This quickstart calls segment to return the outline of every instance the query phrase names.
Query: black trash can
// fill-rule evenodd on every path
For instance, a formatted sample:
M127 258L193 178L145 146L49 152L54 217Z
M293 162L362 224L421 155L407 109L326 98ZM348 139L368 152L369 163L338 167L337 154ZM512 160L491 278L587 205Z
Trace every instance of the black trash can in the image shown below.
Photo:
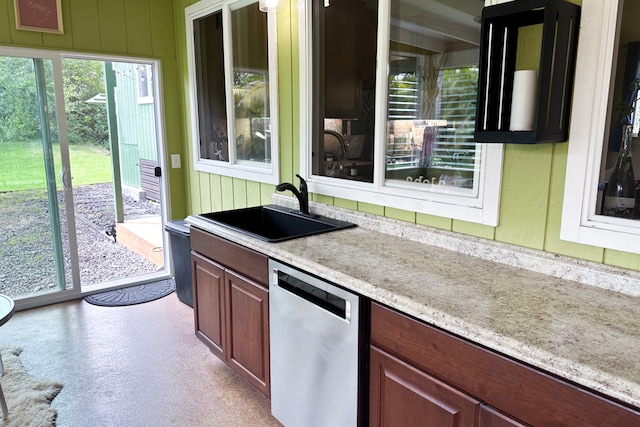
M174 270L174 278L176 285L176 293L180 301L192 307L193 306L192 274L190 252L190 231L189 224L182 220L178 220L165 223L165 230L170 234L170 245Z

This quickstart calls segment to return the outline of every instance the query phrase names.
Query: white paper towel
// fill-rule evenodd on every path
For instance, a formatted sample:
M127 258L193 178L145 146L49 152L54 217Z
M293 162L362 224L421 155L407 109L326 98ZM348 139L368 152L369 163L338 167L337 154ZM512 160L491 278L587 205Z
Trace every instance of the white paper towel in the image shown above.
M536 98L537 80L537 72L534 70L519 70L514 72L514 79L512 97L510 125L509 129L512 131L528 131L533 130L534 114Z

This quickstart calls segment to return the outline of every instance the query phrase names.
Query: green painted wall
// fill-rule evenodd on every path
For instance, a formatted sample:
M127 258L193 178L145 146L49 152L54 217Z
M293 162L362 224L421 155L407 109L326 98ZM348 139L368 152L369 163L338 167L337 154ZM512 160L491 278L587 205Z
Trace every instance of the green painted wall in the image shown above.
M164 102L164 119L166 132L167 154L178 153L185 155L182 150L187 145L184 141L184 122L183 93L179 85L179 77L176 59L176 38L174 32L174 7L173 0L62 0L64 35L17 30L15 25L13 0L0 0L0 44L12 46L61 50L67 52L75 52L129 56L158 59L161 61L162 83ZM173 218L184 218L188 211L185 188L184 169L168 169L171 195L171 214ZM178 48L184 50L183 45Z

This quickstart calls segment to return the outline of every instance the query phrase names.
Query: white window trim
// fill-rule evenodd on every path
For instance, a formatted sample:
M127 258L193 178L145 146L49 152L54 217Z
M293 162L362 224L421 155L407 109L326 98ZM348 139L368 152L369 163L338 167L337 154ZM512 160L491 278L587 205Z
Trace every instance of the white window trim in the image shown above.
M640 253L640 221L595 215L595 208L597 200L597 188L600 177L600 165L605 137L608 133L608 125L610 121L613 78L615 71L613 60L618 43L617 22L621 12L621 2L617 0L583 0L581 18L581 27L577 57L574 95L572 111L560 239L574 242L633 253Z
M227 1L211 0L203 0L185 8L187 54L190 101L189 110L194 169L198 171L271 184L277 184L279 180L279 118L278 101L277 22L275 13L271 12L267 13L268 29L269 104L271 121L271 163L267 165L263 163L253 165L246 161L238 162L230 162L200 158L199 139L199 128L196 80L194 34L193 20L200 18L221 10L223 14L223 19L229 20L231 10L258 2L254 0ZM229 85L233 86L232 80L231 30L229 25L224 25L224 53L226 84L227 93L234 93L229 91ZM233 110L233 99L227 96L228 126L228 135L234 135ZM230 156L233 160L232 152L235 148L235 144L229 143Z
M301 107L300 160L301 173L307 180L309 191L315 193L450 218L493 226L498 226L502 174L503 144L483 144L481 161L483 169L478 178L478 196L474 198L452 194L459 189L446 193L441 187L434 191L418 191L402 188L398 185L384 185L385 171L378 159L384 159L385 153L384 141L385 136L387 79L388 69L379 66L376 72L376 107L384 104L385 108L376 108L375 150L374 179L375 184L352 181L312 175L311 158L312 122L312 47L311 28L312 22L310 0L299 0L300 103ZM389 28L388 21L390 15L389 0L380 0L379 18L378 45L384 47L378 49L377 64L387 64ZM487 0L485 4L497 3L499 1Z

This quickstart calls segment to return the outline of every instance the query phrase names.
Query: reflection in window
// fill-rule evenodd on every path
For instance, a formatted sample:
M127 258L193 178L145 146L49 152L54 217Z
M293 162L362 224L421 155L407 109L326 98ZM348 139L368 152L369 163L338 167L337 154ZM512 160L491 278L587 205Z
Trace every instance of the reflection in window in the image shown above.
M271 157L271 138L269 98L268 39L267 14L259 11L258 4L254 3L243 7L231 8L228 23L222 9L194 21L194 47L200 158L235 164L249 164L260 167L270 167ZM232 64L225 64L225 40L230 37L229 44L232 48ZM232 112L227 109L228 105L234 106ZM227 82L227 76L232 76L231 81ZM227 100L227 96L232 96L233 100Z
M225 91L225 79L223 39L223 26L222 11L218 11L207 16L194 20L194 45L199 130L200 158L224 161L229 161L229 149L227 141L227 117Z
M640 104L630 97L630 89L636 79L640 79L640 31L634 19L629 18L634 14L640 13L640 4L636 2L624 2L619 44L617 52L617 67L611 110L610 128L608 144L604 144L602 152L600 189L596 203L595 212L604 215L616 216L628 219L640 220L640 174L637 137L640 126L640 115L638 111ZM610 192L609 197L614 194L623 199L622 194L631 195L630 209L604 209L607 202L607 190L611 188L610 181L621 147L623 122L632 125L631 151L633 152L631 169L626 172L630 176L626 185L630 185L628 189L620 188L622 181L617 181L618 191L614 193ZM623 103L631 107L635 103L635 109L625 120L621 119L620 108ZM615 205L617 196L613 201Z
M301 114L301 140L311 142L301 150L301 172L307 175L310 190L314 193L399 209L495 226L498 221L503 150L502 144L476 144L473 139L480 38L480 18L484 1L432 0L308 0L302 2L304 22L310 22L301 33L300 58L304 66L300 75L303 100L308 111Z
M313 69L315 110L312 172L317 175L369 182L373 182L373 169L374 151L373 147L376 56L377 2L354 0L313 1L314 48Z
M392 1L392 11L389 47L389 66L390 72L388 86L386 157L385 176L388 184L394 181L399 185L427 184L432 190L434 185L471 189L476 188L469 196L477 196L476 175L480 172L477 163L480 147L473 140L478 73L477 60L479 51L476 37L479 32L480 24L472 20L473 15L468 16L467 21L454 22L450 16L460 19L460 15L437 16L437 9L430 11L426 7L418 12L410 2ZM475 12L480 13L481 3Z
M325 2L313 2L314 48L314 90L315 110L312 172L317 175L374 183L374 164L385 169L385 185L400 186L414 190L453 191L466 197L477 197L480 168L481 147L473 140L477 87L480 29L479 18L484 3L476 2L454 7L446 1L383 0L389 2L391 13L388 31L389 69L386 106L387 116L385 140L376 143L384 145L384 150L376 150L374 140L376 99L376 51L383 47L377 45L378 2L369 0L332 0ZM433 185L416 186L415 183L428 183ZM384 158L376 158L376 153L384 154Z
M235 125L236 157L239 162L244 161L270 163L270 136L268 70L267 39L267 14L260 12L257 3L232 11L233 39L233 86Z

